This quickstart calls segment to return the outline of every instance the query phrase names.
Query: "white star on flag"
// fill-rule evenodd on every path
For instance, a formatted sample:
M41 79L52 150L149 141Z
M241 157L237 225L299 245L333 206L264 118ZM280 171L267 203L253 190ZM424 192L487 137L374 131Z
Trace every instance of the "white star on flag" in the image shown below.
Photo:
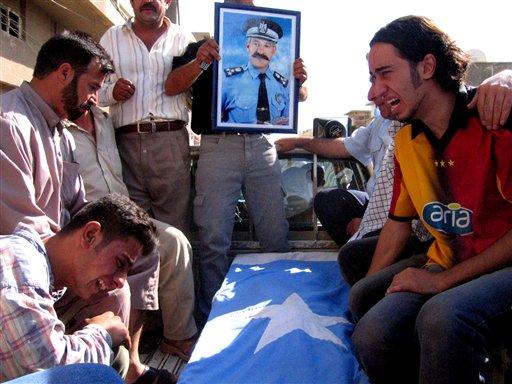
M311 269L307 268L303 269L297 268L294 267L294 268L287 269L284 271L289 272L291 273L289 274L294 274L303 272L304 273L310 273L312 272Z
M232 299L235 295L235 282L228 283L228 281L224 280L222 285L221 287L217 292L214 297L214 300L216 300L220 302Z
M311 337L322 340L330 341L347 350L347 347L337 336L326 327L340 323L349 324L350 322L343 317L323 316L313 313L309 307L297 293L292 293L282 304L270 305L267 306L254 316L254 318L270 318L270 321L261 338L256 348L255 353L270 343L295 330L302 330Z
M226 348L234 341L244 327L252 320L258 318L267 318L271 319L259 341L254 354L270 343L295 330L302 330L311 337L318 339L332 342L345 349L349 349L339 338L326 327L340 323L345 324L351 323L343 317L322 316L314 313L297 293L293 293L281 304L269 305L270 300L261 302L247 308L222 315L208 322L203 331L200 341L196 346L189 362L197 361L214 355Z

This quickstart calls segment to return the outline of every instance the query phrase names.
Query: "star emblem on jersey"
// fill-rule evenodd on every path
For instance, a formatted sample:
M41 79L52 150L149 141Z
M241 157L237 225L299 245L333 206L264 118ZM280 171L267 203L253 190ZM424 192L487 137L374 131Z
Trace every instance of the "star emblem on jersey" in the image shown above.
M448 161L440 160L436 160L438 159L434 160L434 166L437 167L448 167L446 166L452 167L455 165L455 161L451 159L449 159Z

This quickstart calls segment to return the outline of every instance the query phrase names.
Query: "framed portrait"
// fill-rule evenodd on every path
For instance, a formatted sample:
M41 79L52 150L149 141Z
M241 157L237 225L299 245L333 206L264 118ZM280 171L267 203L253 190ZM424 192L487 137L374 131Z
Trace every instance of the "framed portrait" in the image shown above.
M215 32L219 45L221 59L214 66L212 125L214 131L227 132L297 133L298 82L293 78L293 63L299 56L300 12L259 7L253 7L224 3L215 3Z

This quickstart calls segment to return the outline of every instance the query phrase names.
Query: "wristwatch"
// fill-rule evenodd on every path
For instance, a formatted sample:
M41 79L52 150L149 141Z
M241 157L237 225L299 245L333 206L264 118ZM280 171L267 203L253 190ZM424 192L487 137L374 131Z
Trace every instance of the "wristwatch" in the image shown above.
M204 61L201 61L199 67L200 65L201 70L203 71L207 70L210 65L211 64Z

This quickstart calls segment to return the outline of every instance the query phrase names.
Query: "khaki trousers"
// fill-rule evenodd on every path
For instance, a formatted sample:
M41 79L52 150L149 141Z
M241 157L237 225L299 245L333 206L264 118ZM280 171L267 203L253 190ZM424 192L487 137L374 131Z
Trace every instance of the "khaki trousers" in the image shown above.
M187 233L189 226L190 215L189 211L191 183L191 160L189 151L188 134L186 128L178 131L147 133L130 133L117 135L116 140L123 167L123 177L131 199L144 209L153 217L158 220L169 224Z
M158 295L164 326L163 333L165 337L171 340L183 340L191 337L198 331L193 317L194 303L194 286L192 266L192 252L190 243L181 231L160 221L154 220L159 235L160 243L158 250L160 254L160 270Z

